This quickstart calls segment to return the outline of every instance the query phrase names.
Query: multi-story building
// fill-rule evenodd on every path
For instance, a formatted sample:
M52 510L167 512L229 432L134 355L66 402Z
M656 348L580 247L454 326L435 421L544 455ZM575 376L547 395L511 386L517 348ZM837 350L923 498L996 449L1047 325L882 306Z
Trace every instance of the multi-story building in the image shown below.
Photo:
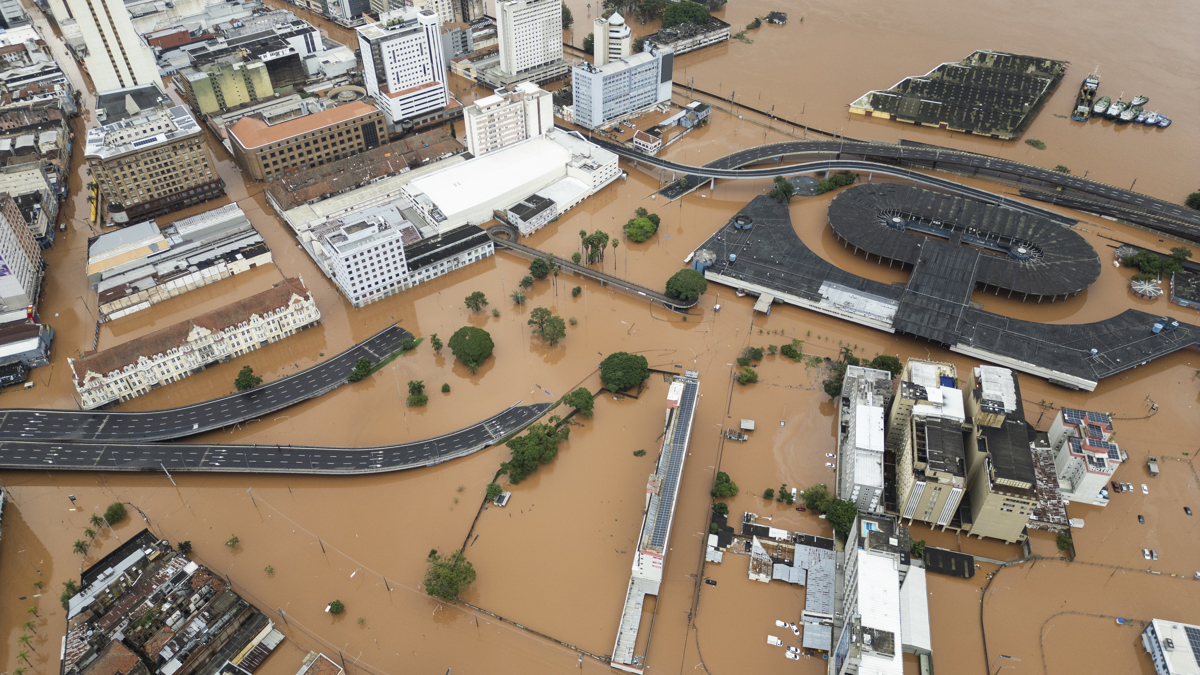
M255 180L269 181L284 173L318 166L375 148L387 142L388 137L384 115L371 101L355 101L343 105L273 123L259 115L243 117L227 129L234 157L245 171Z
M839 499L853 501L860 512L867 513L882 513L884 509L884 494L885 414L892 397L892 380L890 372L850 365L846 371L839 401L838 453L836 495Z
M1158 619L1152 619L1142 633L1142 643L1147 653L1151 656L1156 675L1193 675L1200 672L1200 626Z
M433 11L437 16L440 24L444 25L456 23L458 19L457 11L461 11L461 7L456 7L458 0L408 0L408 5L420 9Z
M964 432L965 411L962 391L955 388L956 372L952 364L910 359L901 375L901 381L893 401L887 443L896 455L896 500L902 517L910 521L919 520L945 528L952 526L965 488L965 466L964 447L970 431Z
M526 139L543 135L554 127L552 95L530 82L525 82L503 90L498 90L495 95L482 98L464 109L464 116L467 148L476 157Z
M589 128L598 128L619 118L670 100L672 88L673 54L670 48L652 47L641 53L610 61L598 67L585 62L572 68L573 119L576 123Z
M551 199L538 194L533 194L507 209L506 216L509 223L516 226L524 236L528 236L559 217L556 203Z
M180 380L216 362L223 362L294 334L318 322L321 315L310 292L299 278L289 278L269 290L100 352L85 352L80 358L68 360L83 409L92 409L133 398L148 392L153 388Z
M963 528L972 535L995 538L1011 543L1025 539L1024 531L1039 504L1034 454L1036 441L1044 448L1047 441L1025 422L1017 375L1009 369L992 366L979 366L972 369L966 400L967 413L973 424L973 441L966 444L967 479L970 510Z
M648 155L653 156L661 149L662 143L661 132L651 133L639 129L634 133L633 142L634 148Z
M87 278L96 291L100 321L113 320L148 308L152 305L273 261L272 254L243 211L234 202L173 223L160 229L154 221L148 221L103 234L88 242Z
M911 565L909 534L905 528L888 519L860 514L854 522L845 549L842 601L838 636L826 671L832 675L871 673L877 675L902 675L904 652L928 655L931 651L929 620L924 568Z
M53 243L55 236L54 228L59 204L59 192L56 188L57 176L49 161L41 161L13 164L0 168L0 193L8 194L16 208L15 214L26 226L41 247L46 249Z
M631 29L619 13L615 12L607 18L601 16L594 19L593 42L593 62L595 66L600 67L612 61L630 56L632 52L632 36Z
M97 90L105 91L155 83L160 80L160 74L152 51L134 27L129 12L121 0L64 0L49 0L54 16L74 16L87 48L86 68Z
M688 22L660 30L656 33L645 38L646 46L653 45L671 47L679 55L705 47L729 40L730 36L730 25L716 17L711 17L706 23L699 25Z
M569 70L563 58L562 29L562 0L506 0L496 4L499 54L498 66L487 79L499 85L522 81L532 81L538 84L562 78Z
M447 23L443 22L440 28L443 59L446 64L450 64L452 60L470 53L474 50L471 28L469 24L461 23Z
M407 122L414 126L421 126L444 114L451 100L446 84L446 63L443 55L437 14L429 9L413 9L382 13L378 22L359 27L357 31L367 91L385 111L392 127Z
M36 303L44 266L40 248L13 199L6 193L0 193L0 315L16 312L22 312L28 307Z
M1053 451L1061 495L1066 500L1105 506L1108 502L1105 488L1111 480L1116 469L1126 457L1115 442L1110 441L1113 431L1111 416L1103 413L1062 408L1052 424L1048 434L1050 444Z
M200 125L184 105L169 106L169 101L157 85L148 85L126 93L127 105L105 107L101 125L88 130L84 154L114 224L126 224L132 220L143 220L222 196L224 192L223 182L214 171L214 162ZM152 108L142 109L136 102L136 95L148 92L161 95Z

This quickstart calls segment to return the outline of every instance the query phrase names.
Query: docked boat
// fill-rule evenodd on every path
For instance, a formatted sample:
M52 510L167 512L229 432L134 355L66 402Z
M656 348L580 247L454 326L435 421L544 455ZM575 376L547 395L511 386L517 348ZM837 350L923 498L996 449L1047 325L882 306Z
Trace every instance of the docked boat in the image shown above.
M1137 118L1144 110L1139 106L1135 106L1131 105L1131 106L1122 111L1117 120L1117 124L1128 124Z
M1097 116L1101 116L1105 114L1111 104L1111 97L1105 96L1099 99L1093 106L1093 114Z
M1071 115L1072 120L1081 122L1085 122L1090 118L1092 111L1093 100L1100 82L1098 74L1093 73L1085 78L1082 83L1076 100L1074 109Z
M1143 122L1144 125L1149 126L1157 126L1157 125L1161 118L1158 114L1159 113L1151 111L1153 112L1149 112L1147 116Z
M1151 100L1147 97L1142 95L1139 95L1134 97L1130 103L1131 106L1143 106Z
M1160 115L1160 119L1157 126L1164 129L1170 126L1171 120L1165 116Z
M1117 119L1122 112L1129 106L1119 98L1109 107L1105 114L1105 118L1111 120Z
M1150 113L1144 110L1139 113L1133 121L1138 124L1144 124Z

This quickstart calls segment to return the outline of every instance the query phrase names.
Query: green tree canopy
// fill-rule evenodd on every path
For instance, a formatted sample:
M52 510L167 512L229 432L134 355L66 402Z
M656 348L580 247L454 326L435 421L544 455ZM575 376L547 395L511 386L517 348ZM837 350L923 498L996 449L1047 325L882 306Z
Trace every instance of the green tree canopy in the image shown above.
M1189 208L1197 210L1200 210L1200 190L1189 194L1184 204Z
M606 357L600 364L601 372L600 376L602 381L609 390L616 392L623 391L639 384L649 377L648 361L645 357L624 352L616 352Z
M339 600L336 599L329 604L329 609L330 613L335 615L340 614L344 612L345 608L344 604Z
M503 490L500 484L493 482L487 485L485 497L486 501L491 502L504 491Z
M516 484L538 470L539 465L551 462L557 454L558 444L568 439L570 428L566 426L557 429L551 424L532 424L525 435L512 438L505 444L513 452L510 461L501 464L501 470L509 476L510 483Z
M630 240L638 243L643 242L657 232L657 226L651 219L644 217L630 219L625 225L623 230Z
M781 203L785 203L789 202L794 193L794 186L785 178L781 176L777 176L774 180L774 186L768 195Z
M594 33L588 33L586 37L583 39L582 48L584 52L590 55L594 53Z
M717 498L732 497L737 495L739 490L738 486L732 481L727 473L718 471L714 485L711 491L712 496Z
M126 510L124 505L120 502L114 502L108 506L105 512L104 517L110 527L123 521L126 517Z
M369 359L364 357L357 360L351 372L347 378L349 382L356 382L362 380L370 374L372 366Z
M576 409L579 413L585 417L590 417L593 415L594 401L592 394L588 389L581 387L566 395L563 400L564 403Z
M729 512L729 508L727 504L723 502L714 502L712 505L712 511L717 514L727 516Z
M806 508L819 513L825 512L832 498L823 482L811 486L800 494Z
M570 8L564 3L562 3L562 26L563 30L569 29L573 24L573 18Z
M566 325L564 319L558 316L550 316L546 321L539 335L544 341L553 346L566 336Z
M763 495L762 495L764 499L771 500L774 498L775 492L774 488L768 488L764 490Z
M239 372L235 380L235 388L239 391L243 391L248 390L262 383L263 379L255 375L251 366L244 366Z
M535 258L529 266L530 274L537 279L543 279L549 275L551 270L551 266L547 260L543 258Z
M847 500L833 499L825 511L829 522L833 526L835 533L839 533L844 537L849 534L851 528L854 520L857 515L857 508L853 502Z
M926 540L916 540L911 543L910 548L910 555L917 558L923 557L923 554L926 547Z
M430 339L430 343L436 353L440 353L443 347L443 343L436 333L432 334Z
M455 357L463 363L473 375L487 358L491 356L494 348L494 344L489 333L481 328L465 326L455 332L449 340L448 345Z
M879 370L884 370L890 372L894 378L902 372L902 365L900 361L897 357L889 355L878 355L870 363L870 367Z
M710 17L708 10L701 4L687 0L683 0L666 8L662 16L662 28L669 28L687 22L699 25L707 22Z
M539 307L531 310L529 318L526 323L533 328L534 333L540 335L547 321L553 315L550 309Z
M464 299L464 303L471 311L478 312L482 310L488 303L485 294L479 291L473 292Z
M707 291L707 282L702 273L686 267L674 274L668 281L666 285L666 295L685 301L694 300Z
M758 373L756 369L748 366L742 368L737 377L738 383L742 385L752 384L758 382Z

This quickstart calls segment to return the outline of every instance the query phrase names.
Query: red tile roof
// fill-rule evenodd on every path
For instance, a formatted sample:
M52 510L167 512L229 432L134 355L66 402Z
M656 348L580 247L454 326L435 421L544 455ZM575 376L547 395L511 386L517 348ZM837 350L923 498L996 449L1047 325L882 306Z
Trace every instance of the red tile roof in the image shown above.
M364 101L356 101L272 125L252 116L243 117L227 129L232 139L245 149L253 149L261 147L319 129L367 115L379 111L375 106Z

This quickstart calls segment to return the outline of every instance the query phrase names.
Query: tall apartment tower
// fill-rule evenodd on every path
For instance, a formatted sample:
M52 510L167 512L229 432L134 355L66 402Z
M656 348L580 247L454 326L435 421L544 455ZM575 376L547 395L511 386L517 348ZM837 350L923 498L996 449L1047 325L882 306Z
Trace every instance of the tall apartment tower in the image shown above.
M1126 459L1126 455L1111 439L1114 431L1111 417L1105 413L1062 408L1048 431L1049 443L1054 454L1055 464L1061 494L1067 501L1103 506L1107 505L1109 499L1101 491L1108 485L1117 467Z
M495 95L476 100L474 104L464 110L467 149L476 157L526 139L543 135L553 127L553 104L551 94L532 83L526 82L504 90L497 90Z
M562 27L562 0L511 0L497 3L500 70L506 75L513 76L522 74L563 60Z
M965 445L971 431L964 431L965 411L963 392L955 387L956 371L952 364L910 359L901 375L901 381L892 404L891 423L886 443L896 456L896 496L898 509L904 519L924 521L943 528L952 527L966 485Z
M427 9L433 11L438 17L440 24L450 24L458 22L458 12L462 10L456 0L409 0L409 5L418 9Z
M441 45L438 15L430 9L406 9L381 14L378 22L357 28L360 52L363 62L365 87L388 117L390 124L397 125L406 120L420 124L423 117L443 111L450 102L446 81L446 66Z
M630 28L620 14L615 12L607 18L597 17L594 21L594 65L600 67L614 60L630 56L632 48L632 36Z
M75 19L84 39L88 53L84 63L97 91L106 91L160 82L159 71L152 51L135 29L125 4L119 0L65 0L66 8ZM55 16L63 16L67 13L61 11L64 0L53 0L52 7Z
M483 0L459 0L459 19L461 22L470 23L484 17L486 13Z
M21 310L36 302L43 266L41 249L12 198L5 192L0 197L0 314Z

